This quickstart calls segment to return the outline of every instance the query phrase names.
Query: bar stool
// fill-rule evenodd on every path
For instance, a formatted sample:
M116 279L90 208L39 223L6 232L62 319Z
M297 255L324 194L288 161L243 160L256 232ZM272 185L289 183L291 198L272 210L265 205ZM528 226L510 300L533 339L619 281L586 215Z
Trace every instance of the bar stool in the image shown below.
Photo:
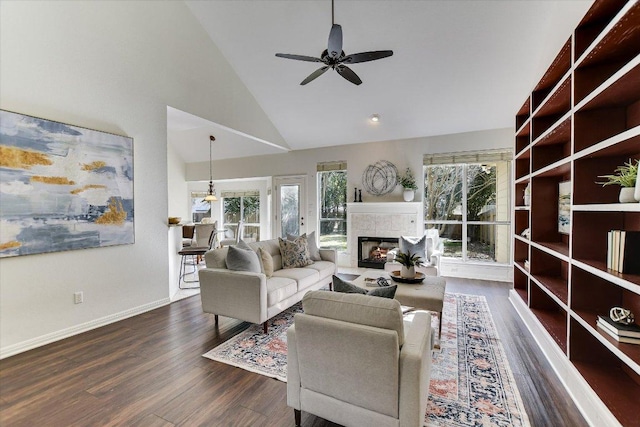
M208 246L197 246L183 247L178 253L181 257L179 273L179 289L196 289L200 287L198 286L183 287L181 283L198 283L200 279L192 280L188 280L184 278L187 275L196 273L198 269L198 261L204 256L206 252L210 250L215 237L216 232L215 229L211 231L208 241ZM187 262L187 257L191 257L191 264L193 267L193 271L186 271L188 263Z

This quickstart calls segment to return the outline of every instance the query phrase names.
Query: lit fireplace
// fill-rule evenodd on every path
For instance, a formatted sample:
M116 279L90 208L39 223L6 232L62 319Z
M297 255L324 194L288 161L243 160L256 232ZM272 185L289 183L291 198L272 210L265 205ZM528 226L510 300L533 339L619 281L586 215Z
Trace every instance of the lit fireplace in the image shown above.
M398 246L399 238L369 237L360 236L358 239L358 267L383 269L387 258L387 252L392 249Z

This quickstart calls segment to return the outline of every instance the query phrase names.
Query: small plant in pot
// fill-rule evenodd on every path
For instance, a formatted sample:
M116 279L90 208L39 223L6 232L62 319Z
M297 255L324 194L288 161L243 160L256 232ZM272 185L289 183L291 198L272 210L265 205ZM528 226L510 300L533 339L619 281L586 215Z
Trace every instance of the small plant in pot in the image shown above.
M605 182L596 182L604 186L611 185L619 185L621 188L619 199L620 203L632 203L636 201L634 197L634 192L636 184L640 160L635 160L630 159L629 162L617 167L612 175L608 175L598 176L598 178L603 178L607 180Z
M405 253L400 250L394 259L402 265L400 276L403 278L415 278L415 266L421 262L422 262L422 258L416 254L412 254L408 251Z
M415 195L415 191L418 189L416 181L412 171L409 167L407 167L403 176L400 177L398 183L404 188L403 197L405 201L413 201Z

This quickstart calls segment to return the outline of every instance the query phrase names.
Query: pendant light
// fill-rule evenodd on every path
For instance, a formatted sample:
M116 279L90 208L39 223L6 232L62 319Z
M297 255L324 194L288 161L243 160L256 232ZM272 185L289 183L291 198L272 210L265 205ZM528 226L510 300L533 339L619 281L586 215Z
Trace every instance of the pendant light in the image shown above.
M216 191L215 191L212 179L212 144L214 140L215 142L215 137L211 135L210 138L210 163L209 167L210 171L210 176L209 187L208 192L204 199L204 201L211 202L216 201L218 200L216 196Z

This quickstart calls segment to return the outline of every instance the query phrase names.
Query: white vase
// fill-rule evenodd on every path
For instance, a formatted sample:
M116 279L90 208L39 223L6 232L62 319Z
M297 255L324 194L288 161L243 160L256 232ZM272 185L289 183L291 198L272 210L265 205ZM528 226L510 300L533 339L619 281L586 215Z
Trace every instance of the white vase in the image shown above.
M619 199L620 203L633 203L637 201L634 197L635 188L631 187L622 187L620 191Z
M640 176L638 176L636 180L635 190L634 195L634 197L636 201L640 202Z
M415 196L415 191L411 189L405 188L403 192L403 195L404 201L409 202L413 201Z
M403 278L414 278L415 276L415 266L407 267L403 265L401 268L400 275Z

